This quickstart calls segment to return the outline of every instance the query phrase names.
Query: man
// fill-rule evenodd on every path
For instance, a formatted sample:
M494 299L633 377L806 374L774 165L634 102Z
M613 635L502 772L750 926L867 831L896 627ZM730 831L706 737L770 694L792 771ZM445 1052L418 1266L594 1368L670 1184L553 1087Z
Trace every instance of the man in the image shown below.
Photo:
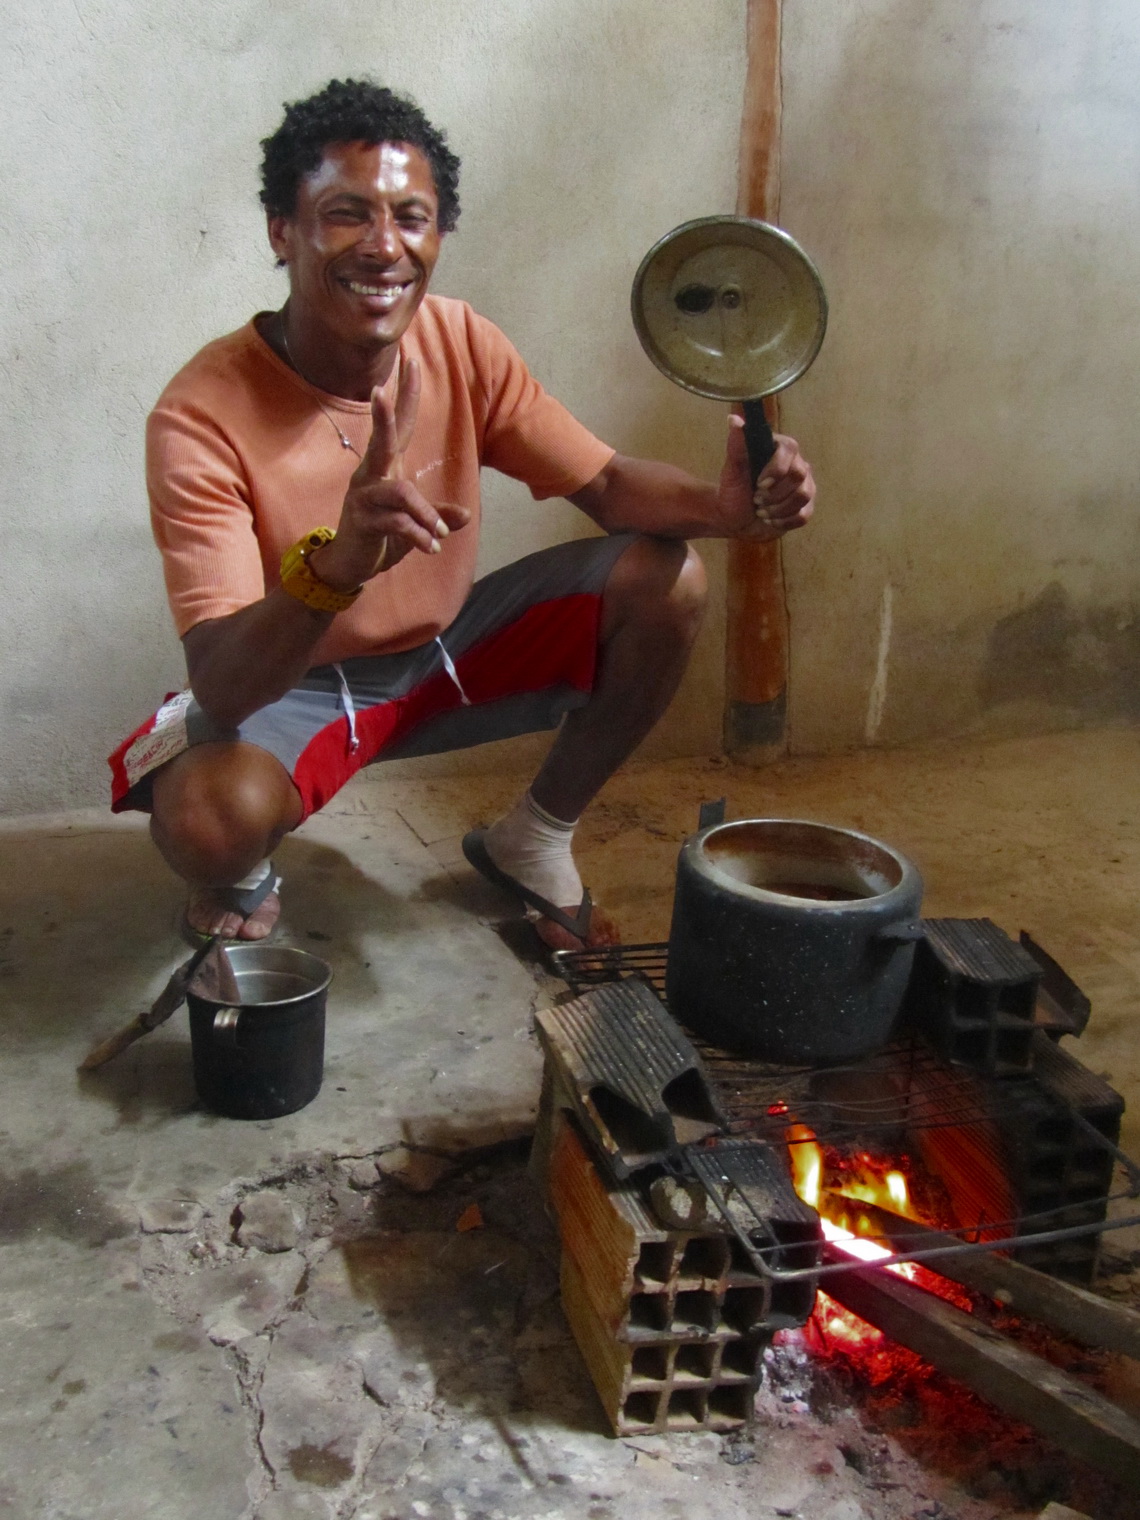
M464 841L469 860L528 904L547 944L572 947L612 938L612 927L591 912L570 852L575 821L598 790L665 711L686 665L706 595L702 565L685 540L699 536L774 539L810 517L815 485L794 441L783 437L754 494L738 418L731 421L725 466L715 487L668 465L616 455L541 390L504 336L464 304L427 294L442 240L458 219L458 161L415 105L367 81L334 81L315 96L287 107L282 127L263 142L263 194L270 243L290 282L286 305L205 348L169 384L148 423L148 483L169 598L186 653L190 690L170 701L113 755L114 807L150 809L156 846L189 885L188 929L256 940L271 932L279 907L271 850L364 764L562 725L530 789L507 817ZM525 480L537 500L566 495L607 534L544 550L473 585L482 464Z

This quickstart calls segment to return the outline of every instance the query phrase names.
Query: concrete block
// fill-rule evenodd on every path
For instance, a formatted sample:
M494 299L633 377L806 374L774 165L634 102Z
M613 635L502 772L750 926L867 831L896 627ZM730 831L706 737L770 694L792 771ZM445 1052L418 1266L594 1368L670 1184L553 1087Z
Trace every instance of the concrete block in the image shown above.
M350 1168L348 1175L349 1186L353 1189L359 1191L366 1191L376 1186L380 1176L375 1159L369 1158L356 1163Z
M763 1346L769 1337L766 1291L750 1266L724 1234L665 1231L657 1225L630 1184L607 1188L570 1123L556 1124L548 1170L551 1206L558 1222L562 1245L561 1283L562 1307L607 1414L617 1435L700 1429L730 1431L751 1420Z
M236 1237L239 1244L266 1252L273 1253L291 1250L297 1243L299 1225L295 1209L290 1201L279 1192L265 1191L247 1196L238 1207L239 1221Z
M399 1146L382 1154L375 1163L382 1175L392 1178L412 1192L427 1193L454 1169L453 1163L446 1158Z
M203 1214L202 1206L192 1200L159 1198L146 1201L139 1205L139 1219L140 1227L144 1233L188 1233L194 1230L201 1221Z

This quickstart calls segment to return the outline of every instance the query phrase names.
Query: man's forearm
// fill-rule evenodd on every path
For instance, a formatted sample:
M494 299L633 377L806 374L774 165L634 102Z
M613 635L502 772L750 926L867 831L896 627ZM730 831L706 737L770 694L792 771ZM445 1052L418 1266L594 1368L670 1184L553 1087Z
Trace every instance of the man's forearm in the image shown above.
M605 471L585 488L569 498L608 533L635 532L663 537L694 538L723 535L724 529L717 511L717 487L667 463L617 455Z
M278 587L260 601L227 616L202 622L187 633L183 640L191 689L200 706L220 726L231 729L255 712L277 700L300 681L311 666L313 651L333 620L333 614L314 611Z

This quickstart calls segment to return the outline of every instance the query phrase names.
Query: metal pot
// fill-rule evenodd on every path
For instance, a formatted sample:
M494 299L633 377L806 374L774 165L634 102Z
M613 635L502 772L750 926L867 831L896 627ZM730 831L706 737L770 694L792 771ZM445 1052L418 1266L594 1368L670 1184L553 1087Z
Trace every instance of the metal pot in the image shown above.
M269 1119L295 1112L316 1098L322 1084L326 997L332 970L322 959L295 947L238 942L225 949L242 996L236 1007L188 991L194 1080L201 1101L214 1113L237 1119Z
M913 864L892 848L864 834L806 820L762 819L722 823L689 837L679 854L666 983L669 1008L683 1025L722 1049L782 1064L830 1064L862 1057L889 1042L899 1014L921 928L922 879Z

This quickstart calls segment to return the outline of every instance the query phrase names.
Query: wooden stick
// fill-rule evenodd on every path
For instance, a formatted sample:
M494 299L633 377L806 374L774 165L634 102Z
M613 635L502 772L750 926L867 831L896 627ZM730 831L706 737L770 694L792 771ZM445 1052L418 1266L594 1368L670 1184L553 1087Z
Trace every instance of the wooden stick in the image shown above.
M1084 1289L1007 1258L987 1253L936 1258L928 1266L940 1275L990 1296L1003 1306L1066 1334L1085 1346L1103 1349L1140 1359L1140 1315L1121 1305L1113 1304ZM955 1238L897 1215L879 1206L834 1195L847 1209L859 1209L897 1252L955 1245Z
M983 1398L1009 1414L1028 1423L1071 1454L1095 1466L1131 1490L1140 1493L1140 1425L1095 1390L1021 1348L992 1329L940 1299L882 1269L854 1267L826 1278L825 1291L848 1309L972 1388ZM825 1260L830 1264L850 1260L836 1246L825 1247Z
M97 1046L79 1065L79 1072L90 1072L104 1065L136 1041L170 1018L185 999L187 985L196 969L218 942L219 936L213 934L198 948L190 958L173 972L159 996L148 1011L139 1015L124 1027Z

